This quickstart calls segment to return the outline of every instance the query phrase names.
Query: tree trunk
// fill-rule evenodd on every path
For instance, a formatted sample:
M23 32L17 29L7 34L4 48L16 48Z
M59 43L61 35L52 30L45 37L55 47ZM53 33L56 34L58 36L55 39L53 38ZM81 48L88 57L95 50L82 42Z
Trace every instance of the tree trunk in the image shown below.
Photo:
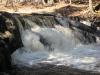
M44 1L46 0L42 0L42 4L44 5L48 4Z
M54 4L54 0L42 0L42 4L46 6L46 5L50 5Z
M13 6L13 0L8 0L6 1L6 5L7 7L10 3L13 8L14 4Z
M54 4L54 0L48 0L48 5L50 5Z
M17 11L17 8L14 6L13 1L14 0L7 0L6 3L6 8L8 5L12 5L11 6L15 11Z
M89 0L89 11L93 12L92 0Z
M70 4L72 4L72 0L70 0Z
M0 1L2 4L2 0L0 0Z

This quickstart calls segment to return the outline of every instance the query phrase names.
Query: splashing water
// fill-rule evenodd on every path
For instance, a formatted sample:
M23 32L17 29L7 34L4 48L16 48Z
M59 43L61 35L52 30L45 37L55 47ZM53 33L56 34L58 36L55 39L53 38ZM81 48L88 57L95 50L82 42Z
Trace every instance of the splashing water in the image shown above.
M21 32L22 40L24 47L17 49L12 55L12 63L18 66L23 66L32 67L32 65L34 65L38 63L48 63L52 64L59 65L71 66L75 68L87 70L96 71L100 71L99 62L100 60L99 55L100 57L100 53L99 49L100 49L99 43L95 44L83 45L81 43L74 34L72 30L68 28L65 28L61 26L55 26L55 28L43 28L36 26L34 26L34 28L24 30ZM83 38L82 36L81 38Z

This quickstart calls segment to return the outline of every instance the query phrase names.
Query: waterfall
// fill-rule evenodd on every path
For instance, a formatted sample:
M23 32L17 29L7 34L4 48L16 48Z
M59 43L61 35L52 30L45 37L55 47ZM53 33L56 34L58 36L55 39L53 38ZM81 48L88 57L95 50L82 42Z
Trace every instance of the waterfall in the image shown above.
M100 67L96 67L99 65L100 57L99 59L100 53L100 43L94 43L93 41L95 40L93 36L92 36L88 33L86 33L78 29L72 29L69 27L67 27L59 25L54 25L54 28L46 27L42 27L31 20L27 19L24 18L23 20L30 26L28 27L24 29L24 28L19 19L15 17L19 25L19 29L21 34L22 41L24 46L23 47L16 50L12 55L12 64L16 65L20 67L24 66L33 68L32 67L32 65L35 65L39 63L47 63L51 64L60 65L71 66L75 68L87 70L92 71L100 71Z

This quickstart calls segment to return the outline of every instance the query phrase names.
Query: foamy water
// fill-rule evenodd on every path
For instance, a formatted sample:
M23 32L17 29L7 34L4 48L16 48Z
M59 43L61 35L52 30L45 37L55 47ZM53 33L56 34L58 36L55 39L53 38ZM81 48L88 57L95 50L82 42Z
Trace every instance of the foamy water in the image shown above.
M55 26L55 28L41 28L37 26L33 27L35 28L31 28L29 31L28 29L23 31L21 34L22 34L22 41L24 45L24 47L17 50L12 54L12 63L15 65L19 66L23 66L32 67L32 65L34 65L38 63L48 63L58 65L62 65L69 66L80 69L95 71L100 71L100 67L98 67L100 59L100 45L99 43L86 45L82 45L80 41L74 36L73 31L68 28L65 28L61 26Z

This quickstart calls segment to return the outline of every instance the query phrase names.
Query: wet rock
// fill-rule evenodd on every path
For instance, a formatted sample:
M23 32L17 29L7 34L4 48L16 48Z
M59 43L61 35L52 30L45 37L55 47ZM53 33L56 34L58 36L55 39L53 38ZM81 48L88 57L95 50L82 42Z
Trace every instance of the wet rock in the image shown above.
M1 59L0 64L0 71L5 71L11 68L11 64L10 60L11 62L10 56L13 51L22 46L20 35L18 28L16 24L15 25L12 17L11 14L10 14L6 12L0 12L0 61Z
M17 24L16 26L16 23L12 17L12 15L6 12L1 12L1 17L2 15L0 22L1 22L0 25L1 26L3 30L1 31L0 31L2 34L2 38L0 39L3 39L8 46L10 51L11 51L12 54L13 50L15 50L17 48L21 47L21 43L22 45L19 31ZM3 36L4 34L5 36L6 37ZM2 33L2 31L3 31L3 32Z
M67 67L62 65L60 66L48 64L44 65L46 64L42 64L42 67L40 67L36 68L36 66L31 69L27 69L25 68L21 69L17 69L10 74L13 75L100 75L99 73L92 72L83 70L75 69L76 68Z

